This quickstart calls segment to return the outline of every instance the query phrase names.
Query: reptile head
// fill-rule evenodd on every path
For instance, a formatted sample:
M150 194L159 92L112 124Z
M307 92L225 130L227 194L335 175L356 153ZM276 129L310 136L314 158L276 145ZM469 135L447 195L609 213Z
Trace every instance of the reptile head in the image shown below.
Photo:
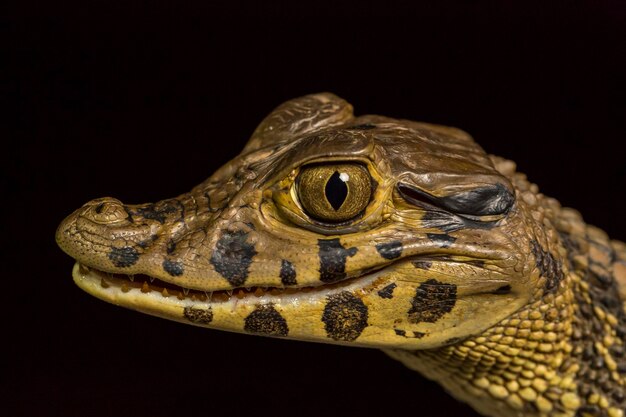
M242 153L189 193L153 204L127 205L113 198L96 199L71 214L58 228L56 239L63 250L77 260L73 273L74 281L85 291L105 301L169 319L218 329L325 342L365 346L419 349L441 346L484 331L529 302L539 277L529 256L532 238L518 231L534 229L527 223L537 221L516 198L517 191L511 183L513 164L490 157L464 132L452 128L375 116L354 117L350 104L331 94L316 94L283 103L260 124Z

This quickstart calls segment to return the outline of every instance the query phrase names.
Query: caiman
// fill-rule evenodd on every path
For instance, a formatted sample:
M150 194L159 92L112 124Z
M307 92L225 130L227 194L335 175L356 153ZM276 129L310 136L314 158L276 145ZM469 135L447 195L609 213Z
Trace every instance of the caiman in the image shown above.
M112 197L90 201L61 222L55 237L60 247L76 261L72 276L79 287L102 300L145 313L198 326L251 334L383 349L389 356L442 385L451 395L488 417L624 417L626 404L626 245L583 221L579 213L540 193L512 161L488 154L465 132L456 128L372 115L355 117L351 105L333 94L321 93L294 99L279 106L262 121L241 153L187 194L150 204L128 205Z

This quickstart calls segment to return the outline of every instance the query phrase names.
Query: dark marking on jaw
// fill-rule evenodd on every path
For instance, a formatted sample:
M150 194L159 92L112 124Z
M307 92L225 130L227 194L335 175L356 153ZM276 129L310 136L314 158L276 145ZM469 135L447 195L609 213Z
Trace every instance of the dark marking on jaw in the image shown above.
M174 276L179 276L183 274L184 272L184 267L181 261L174 261L167 259L165 259L162 264L163 268L169 275Z
M320 264L320 279L322 282L329 283L337 281L346 277L345 269L347 257L353 257L357 252L357 247L352 247L347 249L340 244L340 239L337 238L333 239L319 239L318 241Z
M383 289L379 290L377 294L382 298L389 299L393 298L393 293L394 289L398 286L394 283L393 283L384 287Z
M542 249L541 245L537 241L533 240L531 242L531 250L535 258L537 268L539 269L540 275L546 278L545 289L548 292L555 292L564 277L561 267L561 263L555 259L551 253Z
M411 300L412 306L408 312L408 316L409 322L414 323L426 322L433 323L451 311L456 303L457 286L453 284L442 283L434 279L429 279L423 283L417 288L415 297Z
M338 341L352 341L356 340L367 326L368 314L368 309L361 299L346 291L340 293L331 295L327 297L327 303L324 309L322 320L325 325L325 329L329 338Z
M368 130L375 129L376 127L376 125L370 123L367 123L363 124L355 125L347 127L345 128L348 130Z
M296 271L292 263L288 261L283 259L281 263L281 267L279 276L283 285L297 285L296 275Z
M446 234L427 233L428 238L434 242L439 243L443 249L448 247L457 240L457 239L447 234Z
M133 265L138 261L139 255L138 251L132 247L124 247L120 248L112 248L110 254L109 252L108 257L116 267L129 267Z
M490 293L492 294L499 295L503 295L510 294L512 289L510 285L506 284L508 285L504 285L495 290Z
M240 286L245 282L248 277L248 270L253 258L257 253L253 244L246 242L249 233L242 231L224 231L218 241L210 259L210 262L218 273L220 273L232 286Z
M257 305L254 311L247 316L244 321L244 329L246 332L272 336L279 336L283 337L288 335L288 328L287 323L283 316L278 312L272 304L265 304L261 305Z
M394 259L400 257L402 252L403 248L402 242L398 241L392 241L390 242L378 244L375 246L380 255L384 258L389 260Z
M432 266L432 262L430 261L413 261L411 262L416 268L421 269L427 270L430 269Z
M202 309L191 307L185 307L183 313L184 317L191 322L197 324L210 324L213 319L213 313L211 307L208 307L208 309Z
M422 332L415 332L417 331L408 332L404 330L398 329L394 329L396 335L401 336L407 338L412 338L419 339L423 338L426 334Z

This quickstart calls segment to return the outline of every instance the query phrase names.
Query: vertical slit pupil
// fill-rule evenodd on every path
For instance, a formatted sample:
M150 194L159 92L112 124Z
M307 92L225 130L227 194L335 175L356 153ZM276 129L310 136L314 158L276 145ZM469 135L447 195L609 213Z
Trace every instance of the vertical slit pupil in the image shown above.
M344 203L348 193L348 188L346 184L340 177L340 173L336 170L335 173L331 176L326 184L325 189L325 194L328 201L336 212L342 205Z

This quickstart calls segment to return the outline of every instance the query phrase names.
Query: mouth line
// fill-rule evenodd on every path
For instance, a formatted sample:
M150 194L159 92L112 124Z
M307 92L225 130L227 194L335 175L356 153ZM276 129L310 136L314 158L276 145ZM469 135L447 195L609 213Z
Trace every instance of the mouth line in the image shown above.
M317 294L340 289L354 287L356 283L362 281L368 277L381 274L369 273L322 286L290 287L263 287L259 286L245 287L240 287L227 290L203 291L184 287L155 278L145 274L136 274L132 275L104 272L77 262L79 273L83 279L100 280L100 287L106 290L112 287L124 293L128 293L132 290L137 290L147 295L151 293L160 293L163 298L176 298L180 300L187 300L210 303L226 303L232 300L250 300L255 299L260 301L264 298L286 296L302 296L313 297ZM366 286L359 289L366 294ZM376 279L365 283L371 285Z

